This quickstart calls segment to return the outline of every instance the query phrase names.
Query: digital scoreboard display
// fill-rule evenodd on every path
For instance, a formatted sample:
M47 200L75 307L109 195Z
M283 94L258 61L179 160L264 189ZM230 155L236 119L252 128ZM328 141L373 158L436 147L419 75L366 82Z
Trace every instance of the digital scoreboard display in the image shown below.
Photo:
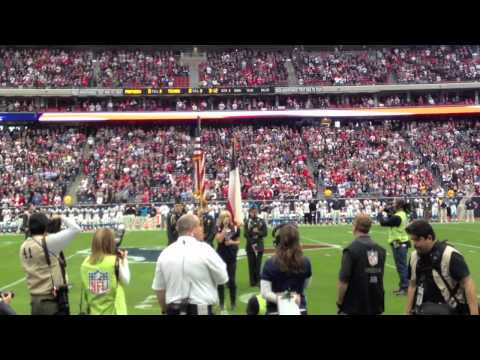
M274 94L274 87L224 87L226 88L211 87L207 88L149 88L123 89L123 95L128 96L156 96L179 95L233 95L237 94L241 95L256 94Z

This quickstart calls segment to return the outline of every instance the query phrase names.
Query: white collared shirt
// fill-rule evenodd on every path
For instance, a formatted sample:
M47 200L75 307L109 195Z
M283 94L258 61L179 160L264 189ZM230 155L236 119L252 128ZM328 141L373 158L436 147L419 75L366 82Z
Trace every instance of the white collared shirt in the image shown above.
M201 305L213 305L218 303L218 297L217 286L228 282L228 276L225 263L211 246L190 236L180 236L177 241L170 245L161 252L156 265L155 275L152 286L153 291L166 290L166 304L179 303L182 299L189 298L189 303Z

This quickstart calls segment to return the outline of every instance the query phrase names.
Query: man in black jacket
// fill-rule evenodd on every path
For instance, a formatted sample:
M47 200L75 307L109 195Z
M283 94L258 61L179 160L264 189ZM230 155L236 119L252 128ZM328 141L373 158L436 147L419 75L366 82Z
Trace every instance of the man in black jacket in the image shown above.
M356 315L377 315L384 313L384 292L383 279L386 254L386 250L374 242L369 235L372 221L368 215L364 214L360 214L355 218L353 229L355 240L347 247L343 251L342 263L339 278L337 305L339 314Z

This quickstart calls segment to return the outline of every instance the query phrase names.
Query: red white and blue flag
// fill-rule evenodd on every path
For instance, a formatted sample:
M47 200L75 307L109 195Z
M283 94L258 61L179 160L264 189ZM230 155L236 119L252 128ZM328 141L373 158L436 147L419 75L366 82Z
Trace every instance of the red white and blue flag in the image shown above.
M200 117L198 117L198 127L196 133L195 140L194 151L192 159L193 160L194 176L194 194L200 201L204 201L205 185L205 158L203 150L201 146L201 138Z
M238 226L243 225L242 205L241 192L241 187L237 155L238 147L236 140L233 140L232 149L232 156L229 176L228 199L227 206L227 210L231 213L233 222Z
M97 295L103 294L107 292L109 288L109 279L108 272L102 272L97 270L97 271L88 273L89 289L90 293Z

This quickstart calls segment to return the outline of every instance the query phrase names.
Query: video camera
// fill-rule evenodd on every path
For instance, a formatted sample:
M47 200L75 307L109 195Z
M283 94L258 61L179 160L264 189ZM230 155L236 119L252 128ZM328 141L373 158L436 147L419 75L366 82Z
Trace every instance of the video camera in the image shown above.
M122 244L126 231L125 226L124 224L120 224L115 230L115 241L117 252L120 250L121 242Z

